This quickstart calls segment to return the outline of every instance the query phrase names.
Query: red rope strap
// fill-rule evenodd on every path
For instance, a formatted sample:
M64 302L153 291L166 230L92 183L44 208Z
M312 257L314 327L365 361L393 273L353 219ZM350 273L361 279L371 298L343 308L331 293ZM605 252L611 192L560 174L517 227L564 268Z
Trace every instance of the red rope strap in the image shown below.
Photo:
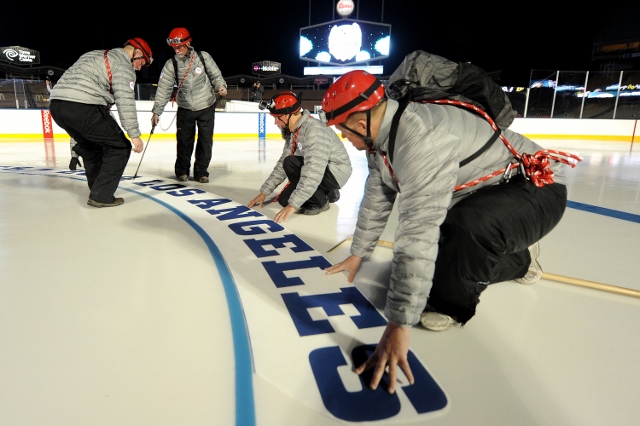
M550 167L551 166L550 159L556 161L575 167L576 163L582 161L582 157L577 155L561 151L544 149L539 151L534 154L519 154L511 145L502 133L498 136L514 156L517 161L500 170L471 182L455 187L454 191L470 187L501 174L506 177L511 175L511 170L520 166L521 173L535 185L538 187L553 183L553 173ZM460 106L474 111L484 117L491 126L494 131L499 131L498 127L489 115L482 109L474 105L460 101L445 99L437 100L426 100L422 102Z
M183 77L179 83L176 90L174 97L172 99L172 106L176 99L177 95L187 76L194 61L195 55L197 53L192 53L192 55L186 71Z
M112 83L112 73L109 62L107 54L108 54L109 50L105 50L104 53L104 58L107 71L109 79L109 85L110 87L109 92L113 94Z

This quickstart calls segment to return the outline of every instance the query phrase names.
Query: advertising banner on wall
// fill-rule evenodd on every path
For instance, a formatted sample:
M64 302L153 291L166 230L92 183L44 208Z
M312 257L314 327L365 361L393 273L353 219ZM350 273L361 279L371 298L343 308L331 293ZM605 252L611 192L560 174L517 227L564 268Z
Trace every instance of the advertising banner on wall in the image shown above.
M40 56L38 51L31 49L23 47L17 46L12 46L8 47L0 47L0 62L6 62L18 65L33 65L40 64Z
M276 75L281 73L281 63L273 61L268 61L264 61L254 62L252 65L252 70L253 74L260 75Z

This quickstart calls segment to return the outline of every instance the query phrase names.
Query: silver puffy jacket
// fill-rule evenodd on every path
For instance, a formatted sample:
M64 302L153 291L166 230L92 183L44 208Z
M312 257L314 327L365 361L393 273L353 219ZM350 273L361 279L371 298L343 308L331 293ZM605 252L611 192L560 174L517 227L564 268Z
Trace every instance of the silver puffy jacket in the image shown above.
M176 97L178 107L193 111L199 111L213 105L216 100L215 92L227 85L216 63L208 52L200 51L205 63L201 61L200 57L193 47L190 47L189 55L182 57L175 56L178 66L176 83L176 74L172 58L167 60L160 75L152 112L156 114L161 115L173 92L174 83L178 85L182 83Z
M334 130L325 126L318 120L311 116L309 110L303 110L301 118L297 121L291 135L287 137L281 156L270 175L260 188L260 192L269 195L282 183L287 179L283 166L284 159L291 154L291 149L294 136L297 130L295 155L304 157L304 164L301 171L301 178L296 188L292 193L289 199L289 205L299 208L314 194L323 178L327 165L340 186L344 186L351 175L352 169L350 158L343 143Z
M50 100L61 100L93 105L102 105L110 107L116 105L121 124L130 138L140 137L141 133L138 122L135 98L136 75L129 54L122 48L116 48L108 51L107 55L111 76L110 80L104 55L105 50L96 50L85 53L70 67L65 71L52 90Z

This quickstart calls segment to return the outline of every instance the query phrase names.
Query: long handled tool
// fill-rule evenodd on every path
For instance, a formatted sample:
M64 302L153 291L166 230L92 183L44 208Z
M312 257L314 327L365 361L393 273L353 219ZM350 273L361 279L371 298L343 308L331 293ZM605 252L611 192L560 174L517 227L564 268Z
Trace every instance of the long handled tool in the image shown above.
M619 294L633 297L640 298L640 291L633 289L601 283L589 281L577 278L568 277L551 273L542 272L542 278L559 282L605 291Z
M640 291L633 289L601 283L575 278L549 273L543 272L542 278L545 279L588 288L634 297L640 298ZM378 240L377 245L384 246L384 247L393 248L394 243L392 242L382 240ZM335 249L345 242L353 239L353 235L352 234L327 251L329 252Z
M134 176L132 180L134 180L137 178L137 174L138 172L143 159L150 141L152 135L153 135L155 127L155 124L154 124L151 129L147 142L144 149L139 163Z

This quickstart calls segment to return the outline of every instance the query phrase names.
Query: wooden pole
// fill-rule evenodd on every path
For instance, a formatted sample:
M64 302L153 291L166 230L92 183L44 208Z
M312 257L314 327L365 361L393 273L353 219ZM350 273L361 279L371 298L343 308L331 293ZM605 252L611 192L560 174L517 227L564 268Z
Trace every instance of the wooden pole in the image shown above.
M594 289L634 297L640 298L640 291L638 290L622 287L601 283L581 279L543 272L542 277L544 279ZM379 240L376 244L384 247L393 248L394 243L389 241ZM330 252L345 242L354 239L352 234L327 251Z
M332 251L341 245L345 242L353 239L353 235L352 235L350 236L349 236L328 250L327 253Z
M628 288L595 282L581 279L543 272L542 277L544 279L560 282L568 284L590 288L619 294L629 296L640 298L640 291Z

